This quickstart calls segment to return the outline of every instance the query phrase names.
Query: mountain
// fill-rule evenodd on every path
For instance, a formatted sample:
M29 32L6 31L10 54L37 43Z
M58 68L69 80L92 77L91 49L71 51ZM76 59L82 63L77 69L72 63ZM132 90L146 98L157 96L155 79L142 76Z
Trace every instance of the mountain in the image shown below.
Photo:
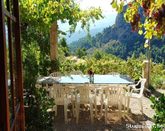
M117 15L116 19L115 24L106 28L101 32L90 38L91 37L86 37L82 38L77 41L71 43L70 45L70 49L75 51L78 48L86 48L89 53L92 53L95 49L99 49L107 53L109 53L117 56L121 58L126 59L134 54L137 58L140 54L144 54L147 53L147 49L144 48L144 44L145 40L143 35L139 35L137 32L133 32L131 29L131 25L125 22L123 13L121 13ZM153 39L151 42L151 55L154 61L157 62L161 62L165 63L165 38L161 39L163 40ZM141 15L143 15L141 10ZM141 19L144 20L144 18ZM126 11L126 6L125 9Z
M90 25L90 32L91 36L93 36L97 34L98 33L102 32L104 28L108 27L109 26L114 24L115 22L115 20L116 14L104 14L104 19L101 19L97 21L94 22L96 23L91 22ZM79 22L76 28L76 32L75 32L72 34L70 36L69 32L66 37L67 43L69 44L75 41L79 40L79 39L87 36L87 32L86 32L81 28L81 24ZM59 22L59 26L60 30L66 31L69 30L69 26L66 22L65 24Z
M79 39L87 36L87 32L86 32L82 30L80 31L78 31L72 34L73 35L69 35L65 38L67 39L67 43L71 43L75 41L79 40ZM102 32L104 28L100 27L101 28L94 28L90 30L90 32L91 36L95 36L97 33Z

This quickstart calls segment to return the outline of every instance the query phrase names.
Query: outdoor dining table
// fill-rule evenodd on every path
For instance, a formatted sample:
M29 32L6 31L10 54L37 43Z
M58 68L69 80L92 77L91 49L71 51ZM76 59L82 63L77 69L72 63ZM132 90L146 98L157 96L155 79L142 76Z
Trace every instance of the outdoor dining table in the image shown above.
M127 76L123 75L105 75L95 74L94 77L94 79L92 83L90 83L89 75L72 75L66 76L54 77L50 76L44 77L38 80L37 82L41 84L64 84L62 85L69 84L94 84L98 85L103 84L103 85L110 84L118 84L116 85L120 84L125 85L133 84L135 82Z
M122 88L129 87L126 85L132 84L135 82L128 77L129 76L121 75L108 75L110 74L105 75L95 74L94 77L93 82L91 83L89 75L75 75L63 76L55 77L49 76L38 79L37 83L38 82L40 84L50 84L50 86L54 84L58 84L71 89L71 96L67 99L71 99L71 103L74 105L73 103L76 103L76 98L78 102L80 100L80 96L78 97L75 98L75 89L80 89L80 87L89 86L89 85L93 87L97 90L95 95L95 110L96 110L97 110L97 106L101 106L103 102L103 97L104 97L102 93L100 92L99 94L99 90L101 90L105 87L104 86L106 87L110 85L114 85L116 87L124 87ZM95 113L97 116L97 112L95 111ZM101 111L102 113L102 109L100 109ZM100 98L99 96L100 94ZM63 108L62 106L61 108ZM58 113L59 115L59 112Z

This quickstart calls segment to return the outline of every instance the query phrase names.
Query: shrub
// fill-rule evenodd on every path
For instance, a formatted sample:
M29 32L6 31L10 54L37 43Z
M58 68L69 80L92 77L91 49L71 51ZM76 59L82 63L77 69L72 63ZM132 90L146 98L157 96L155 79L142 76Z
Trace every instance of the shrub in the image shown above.
M49 62L50 63L48 59L42 59L40 58L44 58L40 56L42 55L38 46L34 43L30 44L23 48L23 57L24 77L24 89L25 87L24 98L25 112L26 130L29 131L38 131L51 130L52 126L53 117L54 115L47 112L48 109L53 108L54 102L53 104L53 100L49 98L48 94L45 89L39 89L35 88L35 84L38 76L42 74L43 75L47 75L50 66Z
M155 125L153 125L152 130L153 131L163 131L163 130L165 127L165 95L163 94L161 94L161 96L157 98L156 97L152 97L150 98L153 104L153 105L150 106L155 110L156 115L155 113L154 117Z

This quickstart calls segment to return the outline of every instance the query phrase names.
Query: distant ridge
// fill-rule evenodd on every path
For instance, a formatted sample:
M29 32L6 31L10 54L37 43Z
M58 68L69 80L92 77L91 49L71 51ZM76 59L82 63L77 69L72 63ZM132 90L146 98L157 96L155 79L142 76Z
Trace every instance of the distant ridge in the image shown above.
M136 32L132 32L131 27L128 23L125 22L123 15L123 13L121 13L117 15L116 19L115 24L106 28L100 33L97 34L90 39L86 37L82 38L77 41L71 43L70 46L71 50L75 50L78 48L86 48L90 54L95 49L99 49L107 53L115 55L123 59L126 59L134 54L135 57L137 57L141 54L145 54L147 51L144 47L144 43L145 41L144 36L140 35ZM165 38L164 38L161 40L154 39L151 41L152 51L152 57L155 62L163 62L165 65ZM126 11L126 6L125 9Z

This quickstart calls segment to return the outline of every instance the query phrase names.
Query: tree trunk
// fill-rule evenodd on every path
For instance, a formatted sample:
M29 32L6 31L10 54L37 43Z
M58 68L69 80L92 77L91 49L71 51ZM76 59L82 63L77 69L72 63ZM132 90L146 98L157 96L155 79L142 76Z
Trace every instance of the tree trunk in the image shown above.
M51 25L50 32L50 54L51 64L51 68L50 72L59 71L59 67L58 54L58 28L57 21L56 21Z
M58 31L57 33L58 29L57 21L56 21L51 25L50 32L50 57L51 61L56 61L58 56L58 44L57 46L58 42L58 37L57 39L58 35Z

